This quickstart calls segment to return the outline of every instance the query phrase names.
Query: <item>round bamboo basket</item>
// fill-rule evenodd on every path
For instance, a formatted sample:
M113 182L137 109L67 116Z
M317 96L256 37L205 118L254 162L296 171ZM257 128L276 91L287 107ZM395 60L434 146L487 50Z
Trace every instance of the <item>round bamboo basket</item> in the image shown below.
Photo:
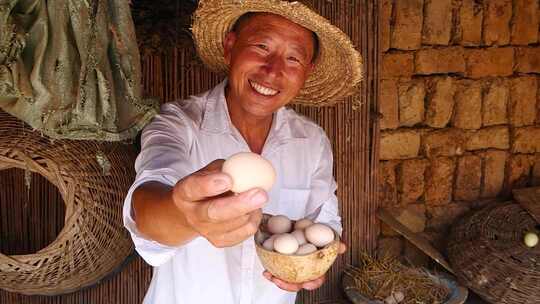
M65 204L65 219L63 228L55 240L44 248L32 254L8 256L0 253L0 288L13 292L28 294L54 295L68 293L92 285L120 266L133 249L132 243L122 223L122 206L125 195L134 178L133 164L136 154L133 147L116 143L107 143L92 141L51 140L34 131L19 120L0 110L0 170L18 168L39 174L57 187Z
M452 267L455 271L458 279L490 303L540 303L540 250L540 246L530 248L524 245L523 236L528 231L534 230L537 224L525 209L516 203L508 202L501 204L490 205L462 219L452 229L448 245L448 254Z

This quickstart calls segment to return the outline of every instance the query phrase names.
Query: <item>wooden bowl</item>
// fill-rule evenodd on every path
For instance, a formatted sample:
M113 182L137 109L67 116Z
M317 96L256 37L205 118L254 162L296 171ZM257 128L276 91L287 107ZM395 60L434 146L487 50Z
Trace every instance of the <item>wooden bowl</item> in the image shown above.
M284 281L291 283L301 283L313 280L320 277L326 273L337 257L340 244L340 236L334 231L335 236L334 241L322 248L310 254L304 255L287 255L265 249L261 244L255 241L256 247L256 251L264 268L274 276ZM266 222L269 217L265 215L258 230L266 232Z

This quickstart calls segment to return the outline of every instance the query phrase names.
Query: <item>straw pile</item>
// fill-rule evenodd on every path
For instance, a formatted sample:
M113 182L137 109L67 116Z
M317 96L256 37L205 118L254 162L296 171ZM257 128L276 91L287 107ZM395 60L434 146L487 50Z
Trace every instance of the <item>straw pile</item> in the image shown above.
M361 255L361 263L360 267L351 267L345 270L348 275L354 279L355 286L362 294L371 299L383 301L381 303L397 303L387 298L397 298L396 295L401 293L404 297L400 304L436 303L444 303L451 291L446 287L435 282L430 277L426 271L420 268L410 267L404 265L394 258L384 257L381 259L374 259L365 254Z

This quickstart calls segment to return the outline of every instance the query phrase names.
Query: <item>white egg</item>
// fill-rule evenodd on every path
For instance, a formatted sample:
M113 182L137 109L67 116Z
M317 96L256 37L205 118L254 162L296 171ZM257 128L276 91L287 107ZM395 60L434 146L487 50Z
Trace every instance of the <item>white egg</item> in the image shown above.
M404 293L400 291L396 291L398 292L393 293L393 296L398 303L403 301L405 297Z
M539 238L537 234L533 232L527 232L524 237L524 241L525 245L531 248L536 246L538 244L539 240Z
M294 230L291 234L296 238L299 245L303 245L303 244L307 243L303 230Z
M385 297L384 303L387 304L396 304L398 303L396 299L391 295L389 296L386 298Z
M315 223L305 229L305 236L308 241L314 245L318 247L323 247L330 243L334 240L334 234L333 230L329 227L323 224L319 223Z
M274 240L278 235L276 234L271 236L262 243L263 248L267 249L265 250L273 251L274 249Z
M304 229L313 224L313 221L309 219L305 218L303 219L301 219L295 222L294 227L295 230L302 229Z
M229 157L224 163L222 167L222 171L230 175L232 179L233 183L231 190L236 193L243 192L256 187L259 187L269 192L275 181L276 173L271 163L267 160L258 154L249 152L240 152Z
M295 255L306 255L314 252L318 250L317 249L316 246L310 243L306 243L306 244L301 245L295 253Z
M274 240L274 250L280 253L285 254L292 254L296 252L299 247L298 243L296 239L293 235L288 233L284 233L277 236Z
M271 217L268 220L266 225L269 232L273 234L287 233L291 231L292 225L291 220L287 217L283 215L275 215Z

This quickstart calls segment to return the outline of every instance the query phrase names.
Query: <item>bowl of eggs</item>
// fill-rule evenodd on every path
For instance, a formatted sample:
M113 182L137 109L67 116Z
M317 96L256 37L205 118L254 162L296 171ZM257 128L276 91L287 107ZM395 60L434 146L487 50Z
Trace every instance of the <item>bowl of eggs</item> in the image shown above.
M277 278L290 283L301 283L319 278L326 273L336 259L340 244L339 235L330 227L321 223L314 223L309 219L291 220L283 215L272 215L264 214L255 238L256 251L264 268Z

